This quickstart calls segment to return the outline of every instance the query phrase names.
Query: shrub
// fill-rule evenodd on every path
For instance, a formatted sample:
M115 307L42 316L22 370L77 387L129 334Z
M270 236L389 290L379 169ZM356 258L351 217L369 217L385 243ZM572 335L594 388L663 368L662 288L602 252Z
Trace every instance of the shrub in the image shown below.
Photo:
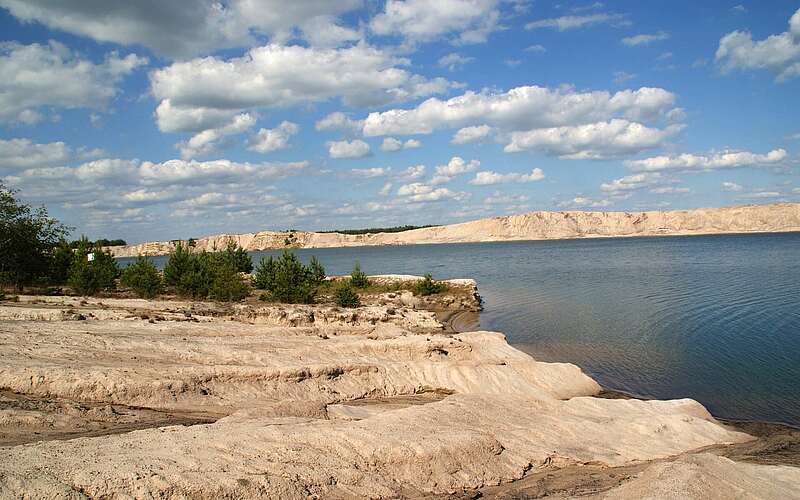
M67 241L62 239L59 243L53 250L51 254L50 262L49 279L52 284L63 284L67 282L69 278L69 271L75 257L75 253L70 245Z
M204 251L198 254L189 254L185 269L179 276L176 286L177 291L180 295L189 296L195 298L205 298L209 296L215 277L215 265L213 255Z
M271 300L288 303L313 303L316 294L317 288L324 278L324 269L315 258L309 266L304 265L295 254L289 251L284 251L280 258L275 259L271 256L261 261L256 271L254 280L256 287L267 291Z
M153 298L161 292L162 288L162 278L154 264L148 259L142 256L138 256L136 261L123 270L121 282L124 286L131 288L137 296L144 298Z
M361 270L359 262L357 261L354 266L351 276L350 281L350 285L355 288L364 288L368 287L370 283L368 278L366 274Z
M250 292L250 288L247 284L243 282L238 270L233 267L228 263L223 262L216 271L214 278L209 291L209 296L214 299L222 301L239 301L247 297Z
M193 257L189 250L182 242L178 242L175 247L174 251L170 255L168 260L164 268L164 282L168 285L178 287L184 275L191 271Z
M447 287L444 283L438 283L433 280L431 274L425 274L423 279L419 280L414 287L414 294L422 296L426 296L441 293L445 291Z
M234 241L229 241L224 251L219 254L222 261L233 268L236 272L251 273L253 269L252 259L246 251Z
M101 290L114 288L116 279L119 275L119 269L115 260L109 252L104 251L98 246L92 248L87 240L83 239L77 249L69 273L69 286L77 293L81 295L93 295Z
M345 281L336 288L334 294L334 298L337 306L348 308L353 308L360 307L361 303L358 295L354 290L349 281Z

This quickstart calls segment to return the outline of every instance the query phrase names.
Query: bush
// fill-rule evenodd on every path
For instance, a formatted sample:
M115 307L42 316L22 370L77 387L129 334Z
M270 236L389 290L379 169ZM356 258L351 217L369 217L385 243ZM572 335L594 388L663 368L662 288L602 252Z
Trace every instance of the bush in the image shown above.
M119 269L115 260L109 252L104 251L98 246L92 248L87 239L83 239L77 249L69 271L69 286L77 293L81 295L93 295L102 290L115 288L115 281L119 274ZM89 261L90 255L94 257Z
M209 291L209 296L214 299L222 301L241 301L249 295L250 291L250 287L242 280L238 270L227 263L223 263L217 270Z
M337 306L348 308L353 308L360 307L361 303L358 295L347 280L335 289L334 298Z
M160 274L154 264L148 259L142 256L138 256L136 261L123 270L121 279L121 283L125 286L132 289L137 296L144 298L153 298L161 292L162 288L162 279Z
M178 287L183 277L191 270L193 258L188 248L181 243L183 242L178 242L174 250L170 255L164 269L164 282L168 285Z
M361 270L359 262L357 261L354 266L351 276L350 281L350 285L355 288L367 288L370 284L369 280L366 274Z
M70 268L75 258L75 254L71 246L67 241L62 239L51 253L49 276L50 282L54 284L63 284L68 282Z
M266 290L268 293L267 298L280 302L291 303L313 303L318 287L324 279L325 275L324 269L314 257L308 266L304 265L294 253L285 250L277 260L270 256L260 262L255 274L254 282L257 288Z
M236 272L251 273L253 269L253 265L251 257L249 255L243 248L233 241L229 241L225 250L219 254L222 261L233 268Z
M417 282L414 287L414 295L426 296L441 293L448 289L444 283L438 283L433 280L431 274L425 274L423 279Z

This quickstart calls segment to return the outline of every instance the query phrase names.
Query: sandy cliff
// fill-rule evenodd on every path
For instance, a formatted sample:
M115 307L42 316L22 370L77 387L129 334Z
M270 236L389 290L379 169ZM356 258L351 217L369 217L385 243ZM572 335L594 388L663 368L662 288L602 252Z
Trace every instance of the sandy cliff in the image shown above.
M359 235L349 235L334 233L296 232L292 233L265 231L256 233L215 235L199 239L194 242L196 250L212 251L224 248L228 241L234 241L249 251L284 248L316 248L379 245L397 245L555 239L739 233L800 231L800 204L778 204L672 211L630 212L551 212L543 211L415 230L398 233L382 233ZM109 248L116 257L169 254L174 247L174 242L151 242L141 244Z

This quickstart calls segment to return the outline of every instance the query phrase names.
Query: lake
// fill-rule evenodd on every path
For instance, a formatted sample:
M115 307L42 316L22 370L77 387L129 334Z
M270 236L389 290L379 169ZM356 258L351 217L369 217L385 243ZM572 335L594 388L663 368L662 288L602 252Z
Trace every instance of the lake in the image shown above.
M780 234L637 238L314 249L296 251L304 260L315 254L331 274L348 274L357 259L367 274L431 274L438 279L467 277L476 279L485 304L480 327L505 333L510 343L543 361L563 361L577 364L606 388L659 399L690 397L702 402L713 414L722 418L779 422L800 426L800 233ZM275 252L253 252L254 264L265 255L279 255ZM163 266L164 256L153 259Z

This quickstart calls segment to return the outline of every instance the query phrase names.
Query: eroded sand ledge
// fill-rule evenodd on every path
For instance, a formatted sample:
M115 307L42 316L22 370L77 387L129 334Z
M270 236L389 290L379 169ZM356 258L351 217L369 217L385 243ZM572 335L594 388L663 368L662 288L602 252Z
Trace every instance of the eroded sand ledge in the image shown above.
M632 212L542 211L401 232L354 235L334 233L261 231L256 233L213 235L193 241L195 251L219 251L231 240L249 251L288 248L311 248L480 242L590 238L778 232L800 231L800 204L794 203L667 211ZM134 257L138 255L166 255L174 249L176 241L165 241L108 248L115 257Z
M207 498L231 497L320 498L470 495L478 490L501 495L505 487L547 473L594 474L614 468L613 483L582 489L552 487L547 494L586 494L606 498L731 498L788 498L800 494L800 468L735 462L704 450L723 444L748 442L754 438L719 424L701 405L691 400L649 401L597 398L600 387L572 364L541 363L508 345L502 334L489 332L446 334L433 313L420 309L408 297L383 297L357 312L325 306L220 305L170 301L23 297L19 303L0 303L0 388L26 396L28 403L0 405L0 437L27 430L88 428L121 419L147 419L135 409L217 420L209 424L168 426L66 440L55 434L29 438L27 444L0 448L0 497L12 497ZM52 406L28 404L33 400L49 402Z

